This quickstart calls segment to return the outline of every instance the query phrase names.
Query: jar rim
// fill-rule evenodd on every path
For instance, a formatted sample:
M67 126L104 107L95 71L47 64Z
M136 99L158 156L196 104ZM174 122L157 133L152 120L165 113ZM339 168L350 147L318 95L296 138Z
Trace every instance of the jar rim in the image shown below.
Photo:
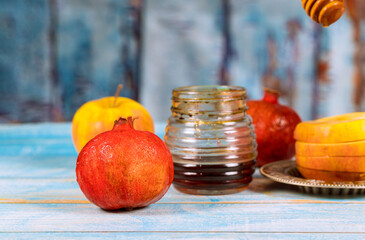
M175 93L194 94L207 93L212 92L216 93L218 92L222 93L229 92L241 93L243 95L247 94L246 93L246 89L243 87L231 85L193 85L189 86L185 86L176 88L172 91Z

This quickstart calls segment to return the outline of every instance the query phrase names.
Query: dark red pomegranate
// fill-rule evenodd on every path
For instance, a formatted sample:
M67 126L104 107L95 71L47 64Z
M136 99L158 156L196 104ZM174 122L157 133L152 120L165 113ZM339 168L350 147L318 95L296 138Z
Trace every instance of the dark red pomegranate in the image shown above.
M301 120L297 113L292 109L290 107L279 104L278 100L280 93L277 91L269 89L265 89L263 100L252 100L247 102L248 108L248 114L252 117L255 128L255 132L257 137L258 150L257 165L260 166L275 161L289 159L293 157L295 153L295 142L293 135L296 125L301 122Z

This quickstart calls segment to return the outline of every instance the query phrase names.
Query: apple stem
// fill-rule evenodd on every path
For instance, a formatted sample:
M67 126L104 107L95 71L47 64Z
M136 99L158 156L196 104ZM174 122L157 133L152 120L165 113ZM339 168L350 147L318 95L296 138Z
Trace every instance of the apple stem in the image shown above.
M121 91L123 87L123 84L119 84L115 94L114 99L113 107L117 106L116 105L117 100Z

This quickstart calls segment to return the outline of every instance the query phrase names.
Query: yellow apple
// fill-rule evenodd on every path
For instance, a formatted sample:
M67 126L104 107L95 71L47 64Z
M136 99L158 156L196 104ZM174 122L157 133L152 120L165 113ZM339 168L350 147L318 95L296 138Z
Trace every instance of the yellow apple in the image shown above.
M80 152L87 142L100 133L110 130L113 128L114 121L117 120L121 117L126 118L131 115L134 119L134 126L136 130L138 130L154 132L154 126L152 117L146 109L139 103L131 99L123 97L107 97L87 102L78 109L73 118L72 123L72 139L77 152Z

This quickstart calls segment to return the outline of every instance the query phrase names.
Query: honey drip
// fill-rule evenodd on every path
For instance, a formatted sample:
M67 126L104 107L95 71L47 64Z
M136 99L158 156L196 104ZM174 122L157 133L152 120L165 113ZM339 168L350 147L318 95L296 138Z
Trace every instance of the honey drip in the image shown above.
M306 12L311 18L314 21L320 24L324 27L327 27L337 21L343 14L345 10L345 7L344 0L300 0L302 1L302 5Z

